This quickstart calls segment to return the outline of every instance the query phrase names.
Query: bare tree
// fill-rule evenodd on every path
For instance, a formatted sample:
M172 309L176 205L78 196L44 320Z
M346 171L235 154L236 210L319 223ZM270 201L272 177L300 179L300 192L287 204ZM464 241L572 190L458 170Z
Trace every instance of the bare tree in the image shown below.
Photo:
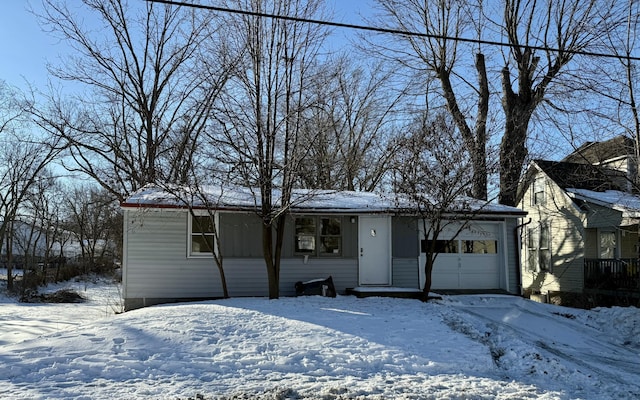
M425 275L425 283L423 287L423 300L427 300L431 289L433 268L437 257L444 248L452 243L463 229L467 227L470 220L488 204L487 200L474 199L466 196L469 186L473 184L472 162L461 144L460 135L446 115L439 114L434 117L424 114L407 129L407 135L402 139L394 166L394 188L400 205L406 207L407 212L413 213L421 220L423 234L422 251L426 253L424 269ZM451 231L443 240L444 231Z
M279 298L280 264L286 215L292 203L292 191L302 160L299 156L306 153L299 148L310 145L301 136L301 128L305 110L312 106L304 102L304 93L313 73L312 65L315 61L326 33L326 28L308 23L263 17L255 15L227 15L227 39L243 57L237 65L224 97L223 108L220 113L221 133L216 139L227 165L231 166L233 175L242 185L255 187L254 195L257 215L262 219L262 248L266 265L270 298ZM230 7L260 13L265 13L304 18L316 17L322 12L320 0L229 0Z
M2 253L2 247L4 243L11 243L12 239L10 235L13 231L12 226L35 184L42 178L47 167L60 153L63 149L55 140L47 142L34 137L15 132L11 134L5 134L0 139L0 214L4 218L0 222L0 253ZM7 247L8 265L8 288L12 290L13 284L11 254L11 245Z
M615 1L583 0L535 2L518 0L504 0L504 19L500 24L510 45L509 51L505 56L506 64L502 70L502 102L505 118L505 126L501 144L500 157L500 203L508 205L517 205L517 188L527 155L527 139L529 135L529 124L537 108L546 98L553 82L560 79L563 71L578 52L582 51L593 45L621 20L617 18Z
M389 170L389 165L395 151L393 138L398 117L403 93L394 91L391 85L392 72L383 70L383 64L369 65L356 63L346 55L342 55L334 61L323 62L317 68L322 71L311 87L309 103L316 105L308 110L302 132L310 146L304 149L307 153L303 155L305 161L301 166L298 179L303 187L314 189L324 189L372 191L380 186Z
M70 192L70 196L65 199L65 203L69 220L67 225L73 232L80 246L81 254L82 272L85 274L91 272L99 272L113 267L114 258L120 258L122 254L115 254L114 244L122 242L122 216L117 201L111 193L102 188L80 185Z
M400 2L396 0L376 0L383 12L382 23L386 23L389 28L409 32L424 32L426 36L408 35L395 35L390 39L391 45L375 44L377 51L399 64L410 68L419 74L431 74L439 81L442 96L455 124L460 132L466 150L472 163L472 173L474 177L471 188L471 193L475 198L487 199L487 123L490 91L484 52L479 45L475 48L463 45L456 38L470 31L477 36L481 33L482 8L467 2L455 0L410 0ZM466 54L475 54L473 62L477 82L475 84L468 80L467 62L464 58Z
M196 151L199 136L207 125L212 107L227 77L225 63L214 52L217 24L211 14L190 9L144 2L134 5L121 0L82 0L82 6L88 16L95 19L95 26L85 26L81 17L68 8L66 3L58 0L44 0L44 13L39 16L44 26L73 47L77 55L67 60L62 66L50 68L51 74L64 81L74 82L86 90L73 101L52 94L47 109L36 110L41 126L69 143L71 162L66 164L68 169L86 174L121 200L129 193L148 183L159 181L181 181Z

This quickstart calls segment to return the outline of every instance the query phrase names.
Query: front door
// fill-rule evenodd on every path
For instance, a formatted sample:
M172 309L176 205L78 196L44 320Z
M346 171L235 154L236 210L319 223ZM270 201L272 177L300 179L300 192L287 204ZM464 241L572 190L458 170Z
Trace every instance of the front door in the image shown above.
M390 227L391 225L389 216L359 216L359 283L362 285L373 285L388 286L391 282L391 238Z

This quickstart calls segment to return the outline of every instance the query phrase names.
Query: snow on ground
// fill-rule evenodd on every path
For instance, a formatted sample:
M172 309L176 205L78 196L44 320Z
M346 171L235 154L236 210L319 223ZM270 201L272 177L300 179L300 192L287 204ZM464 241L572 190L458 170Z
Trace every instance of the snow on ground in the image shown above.
M338 297L334 298L312 297L278 299L246 298L156 306L115 315L110 304L117 287L88 284L79 288L91 300L84 304L20 304L8 298L0 299L0 399L74 398L79 399L184 399L188 398L339 399L631 399L640 398L640 310L633 308L578 310L536 303L518 297L489 295L445 296L442 300L426 303L408 299Z

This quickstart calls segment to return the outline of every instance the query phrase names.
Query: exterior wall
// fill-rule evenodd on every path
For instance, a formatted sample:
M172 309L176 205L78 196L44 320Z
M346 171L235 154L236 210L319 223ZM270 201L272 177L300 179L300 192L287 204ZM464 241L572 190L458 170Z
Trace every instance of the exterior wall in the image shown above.
M521 291L520 282L521 282L520 273L521 273L518 246L520 242L520 238L518 236L517 228L520 220L516 218L510 218L505 221L504 241L506 248L506 271L505 276L508 282L501 282L502 287L509 291L511 293L520 295Z
M621 230L621 236L620 241L621 245L620 250L620 258L637 258L638 256L637 245L638 247L638 225L634 226L623 227Z
M575 205L562 189L549 179L546 179L545 192L545 200L543 204L533 205L531 201L532 195L531 191L532 185L527 189L519 205L520 208L527 212L532 221L523 227L521 252L522 278L522 286L525 291L545 293L553 291L581 292L583 287L583 274L585 235L584 223L585 215ZM539 225L543 221L549 223L551 239L551 269L547 271L534 270L528 263L527 229Z
M190 299L220 298L223 293L218 269L212 257L187 257L189 214L185 211L151 209L137 211L125 210L125 236L123 281L125 304L127 310L153 304ZM228 214L220 213L221 248L224 259L224 270L230 296L268 296L266 268L262 258L260 222L253 214ZM292 220L287 222L283 248L284 254L281 263L280 291L283 296L295 295L294 282L332 276L338 292L342 292L348 287L357 286L358 279L357 252L357 229L353 228L350 217L343 217L343 253L341 257L310 257L294 256Z
M622 221L622 212L590 203L583 205L587 213L586 228L615 228L621 225Z
M419 237L418 222L415 217L397 216L392 218L392 284L394 287L413 288L419 288L420 284L418 265L419 249Z
M615 229L618 235L619 258L625 259L638 257L637 249L638 241L638 225L632 226L596 228L590 228L586 230L585 254L585 258L589 258L596 259L601 258L600 253L599 232L604 229L608 231Z
M403 288L420 288L418 257L412 259L402 258L392 258L392 286Z

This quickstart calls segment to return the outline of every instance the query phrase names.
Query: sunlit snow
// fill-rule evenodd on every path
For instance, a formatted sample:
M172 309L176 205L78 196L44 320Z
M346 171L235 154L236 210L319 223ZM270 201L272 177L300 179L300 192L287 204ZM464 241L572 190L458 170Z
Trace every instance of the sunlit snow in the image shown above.
M415 300L372 297L360 299L351 296L284 298L277 300L246 298L156 306L116 315L119 292L117 284L102 281L95 283L75 282L49 289L71 286L90 300L81 304L21 304L6 296L0 298L0 398L7 399L184 399L188 398L343 399L600 399L604 398L631 399L640 398L640 311L636 308L603 308L587 311L536 303L519 297L492 295L443 296L442 300L425 303Z

